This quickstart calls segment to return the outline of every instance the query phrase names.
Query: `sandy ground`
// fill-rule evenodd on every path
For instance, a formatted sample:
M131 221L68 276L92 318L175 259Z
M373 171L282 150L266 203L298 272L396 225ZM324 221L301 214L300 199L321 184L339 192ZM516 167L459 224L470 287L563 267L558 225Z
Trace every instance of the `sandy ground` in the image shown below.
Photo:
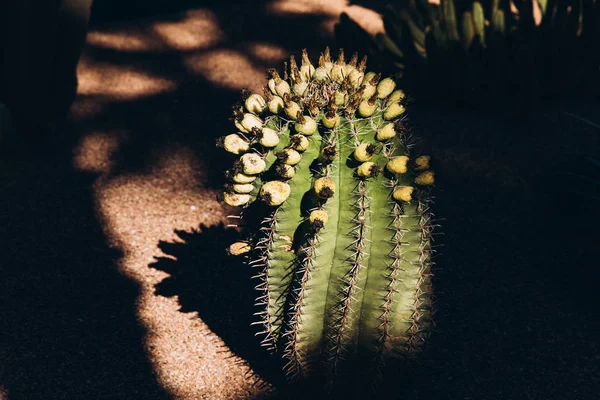
M215 199L226 164L214 150L214 138L230 132L229 109L243 87L260 90L266 67L281 65L287 55L307 46L314 58L325 44L334 44L333 26L344 8L373 32L382 26L374 15L336 0L295 2L290 0L237 5L222 4L183 13L99 27L91 30L79 68L79 95L70 115L71 131L26 157L1 162L0 183L2 190L0 221L3 255L0 386L1 399L246 399L271 397L273 377L266 369L250 328L252 296L248 272L223 257L222 249L236 234L222 225L228 212ZM416 110L412 117L425 146L439 161L441 181L438 195L439 215L447 219L446 249L439 274L439 331L433 338L434 350L405 398L499 399L544 398L591 399L598 384L598 321L589 308L598 299L591 290L599 275L589 274L591 235L573 219L590 218L566 203L574 198L565 188L556 187L555 169L586 152L598 155L598 137L593 128L556 111L525 121ZM586 107L577 112L593 117L597 108Z

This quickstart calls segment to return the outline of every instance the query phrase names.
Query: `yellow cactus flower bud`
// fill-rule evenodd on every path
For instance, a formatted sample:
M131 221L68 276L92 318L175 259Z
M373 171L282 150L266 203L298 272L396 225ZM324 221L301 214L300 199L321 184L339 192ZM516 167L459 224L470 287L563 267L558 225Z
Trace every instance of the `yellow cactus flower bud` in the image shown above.
M325 67L317 67L315 71L313 77L314 81L321 82L326 80L329 79L329 71L330 70Z
M307 137L303 135L299 134L295 134L297 135L292 135L290 138L290 145L293 149L297 151L302 152L308 149L310 143Z
M323 124L326 128L331 129L333 128L339 123L340 119L339 115L334 112L328 112L323 116L322 121Z
M240 206L247 204L250 200L250 195L246 194L240 194L228 192L224 192L222 196L223 196L223 201L227 204L231 206L237 207Z
M382 99L390 95L394 90L396 86L396 85L395 81L391 78L388 77L380 81L378 85L377 86L377 98Z
M282 163L289 165L295 165L299 163L301 161L302 157L296 150L289 148L281 151L276 154L276 155Z
M364 90L362 95L362 99L369 99L373 97L376 93L378 84L381 78L381 73L376 74L369 71L365 76L363 83Z
M253 128L261 128L263 123L263 122L260 118L253 114L249 113L244 113L243 117L239 123L242 127L241 131L245 133L249 133L252 129Z
M284 94L288 94L291 92L289 84L284 80L280 80L280 81L276 83L275 88L276 94L279 96L283 96Z
M295 84L294 84L292 89L294 93L295 94L299 96L303 96L306 91L308 87L308 82L306 81L301 81Z
M293 120L296 120L299 112L301 112L301 108L300 107L296 102L292 101L290 97L286 94L283 98L284 103L285 107L285 112L288 117Z
M344 78L349 77L349 76L352 72L356 70L356 66L351 64L352 63L347 63L342 67L343 69L343 74Z
M322 159L327 162L332 162L335 158L337 155L337 149L335 145L336 144L329 144L322 149L320 154Z
M409 159L407 156L397 156L388 161L386 168L391 172L397 174L402 174L406 173L408 169L407 166Z
M342 105L346 104L346 103L348 100L348 94L345 92L339 90L335 92L334 97L335 101L335 105L341 106Z
M357 88L359 88L364 78L364 73L359 70L355 69L353 69L349 74L348 76L350 81L351 86L356 89Z
M296 120L298 112L301 112L301 108L298 104L294 102L290 102L285 108L285 112L288 118L293 119L291 120Z
M343 81L345 76L344 71L344 65L341 65L337 63L335 63L332 67L330 73L331 79L337 82L341 82Z
M242 183L242 184L246 183L250 183L256 180L256 176L252 176L246 175L242 173L235 173L237 174L233 175L232 180L237 183Z
M314 134L317 130L317 126L316 122L313 118L309 116L305 116L300 112L299 112L296 119L296 123L294 125L296 132L306 135L310 135Z
M238 183L233 185L233 190L237 193L242 194L246 194L251 193L254 189L254 185L251 183L246 183L244 184Z
M410 203L412 199L412 194L415 188L408 186L397 187L393 192L393 198L397 201L405 202Z
M345 60L344 50L340 48L338 58L332 67L330 74L332 79L337 82L342 82L345 77L344 73L346 65Z
M248 131L241 123L241 117L239 120L237 119L234 120L234 124L235 126L240 132L245 133L249 133L249 129Z
M381 168L374 163L369 161L370 162L365 162L360 165L357 169L357 173L359 177L365 178L374 177L378 176L381 172Z
M418 185L425 186L429 186L435 184L434 173L433 171L427 171L418 175L415 179L415 183Z
M260 135L259 143L263 146L271 148L276 146L278 145L280 140L278 132L270 128L266 127L261 130Z
M302 75L303 79L309 81L313 76L315 72L315 68L310 61L307 50L303 48L302 53L302 60L300 70L300 74Z
M312 78L320 82L330 78L329 74L333 65L331 61L329 48L327 47L323 53L322 52L319 58L318 67L315 72Z
M250 252L252 249L250 245L246 242L235 242L229 246L228 253L233 256L237 256Z
M430 159L432 159L428 156L419 156L414 160L415 168L416 171L422 171L427 169L430 168Z
M261 188L259 196L262 200L270 206L278 206L285 202L289 196L291 192L291 188L287 183L280 181L269 181L264 184Z
M251 113L258 114L262 113L266 109L267 105L265 99L261 95L257 94L251 94L246 98L245 102L245 106L247 110Z
M377 148L374 144L368 143L362 143L357 146L354 151L354 158L360 162L364 162L370 160L375 152L376 152Z
M277 164L275 168L275 170L276 174L282 178L286 179L290 179L294 177L295 175L295 169L293 166L286 164Z
M333 197L335 193L335 182L327 177L323 177L316 180L314 184L314 189L316 194L319 198L326 199Z
M250 148L249 142L244 139L237 134L229 134L219 141L221 143L217 143L221 146L227 151L234 154L239 154L247 152Z
M402 105L398 103L394 103L390 105L389 105L385 111L384 110L384 115L383 115L385 120L390 120L395 118L401 115L405 112L405 107Z
M286 81L281 79L279 75L275 69L272 68L267 71L267 73L271 78L268 82L268 86L272 93L282 97L286 94L290 94L290 86Z
M284 102L282 98L278 96L272 96L268 103L268 107L269 111L273 114L279 114L285 107Z
M324 227L328 220L328 215L326 211L321 209L317 209L312 211L309 216L309 221L312 226L317 229L321 229Z
M369 83L377 74L371 70L364 75L364 78L363 82L365 83Z
M258 154L254 153L246 153L241 157L242 169L243 173L249 175L255 175L263 172L266 167L266 163Z
M406 95L403 90L399 89L391 93L386 102L386 106L388 106L392 104L392 103L396 103L404 101L406 97Z
M315 99L313 98L311 98L308 103L308 104L307 108L310 116L314 118L318 117L319 113L320 115L320 110L318 105Z
M363 84L364 90L361 96L362 100L367 100L371 98L375 95L376 91L376 86L366 83L367 84ZM366 81L366 77L363 81L364 82Z
M359 115L363 117L369 117L374 114L374 113L377 109L377 105L376 101L372 101L375 99L372 99L368 100L362 100L359 105L358 110Z
M396 134L394 123L390 122L377 131L376 138L379 141L383 141L388 140L394 137Z
M270 80L269 78L267 85L269 89L273 95L277 95L277 92L275 87L276 85L275 80L271 78Z

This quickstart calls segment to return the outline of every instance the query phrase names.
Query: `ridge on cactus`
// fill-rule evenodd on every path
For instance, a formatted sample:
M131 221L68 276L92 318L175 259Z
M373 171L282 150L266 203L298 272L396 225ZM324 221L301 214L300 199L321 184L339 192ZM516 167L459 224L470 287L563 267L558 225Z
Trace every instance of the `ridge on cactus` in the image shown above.
M284 370L291 382L317 377L331 387L347 373L361 371L374 377L389 359L400 356L409 357L422 349L431 321L431 221L429 191L435 180L427 155L416 158L410 153L411 145L405 127L404 93L396 87L396 81L366 70L366 57L359 62L357 54L347 60L343 51L333 60L327 47L314 66L304 50L299 66L293 56L282 75L271 68L263 94L244 92L245 104L234 105L233 122L239 131L224 138L218 143L239 159L226 174L230 181L219 197L230 206L243 206L241 215L235 217L247 232L247 240L230 245L229 254L247 257L249 266L256 270L257 314L264 347L281 358ZM265 131L278 135L272 146L264 144Z

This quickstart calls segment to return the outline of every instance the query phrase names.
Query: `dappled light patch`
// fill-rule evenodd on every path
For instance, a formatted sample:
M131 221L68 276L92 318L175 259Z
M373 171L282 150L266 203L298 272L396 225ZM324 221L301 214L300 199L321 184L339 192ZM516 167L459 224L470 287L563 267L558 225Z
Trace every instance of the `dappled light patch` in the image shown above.
M195 51L209 48L219 45L223 40L223 33L219 27L219 21L211 10L205 9L186 12L180 20L176 21L158 21L152 24L151 29L162 38L166 45L172 49L179 51Z
M167 180L169 184L179 189L188 190L201 189L201 179L202 171L209 167L199 162L195 154L187 147L180 145L174 145L160 150L156 163L153 167L152 171L154 175L159 176Z
M318 13L331 15L337 17L348 4L348 0L339 0L327 1L311 0L302 2L290 0L280 0L278 1L274 1L268 4L266 8L267 12L274 14L272 15L293 14L299 15L304 14L308 14L313 15Z
M134 99L143 96L153 95L176 88L177 84L175 81L129 66L119 66L107 63L103 65L94 61L93 68L80 68L78 95L110 95L120 99ZM83 64L87 64L84 57Z
M273 64L279 63L285 59L288 55L286 49L280 46L267 42L251 42L245 45L245 50L251 57L264 63Z
M110 132L93 132L83 137L75 148L74 153L73 164L76 169L87 172L104 173L110 172L114 164L112 157L112 153L119 147L124 135Z
M146 30L141 30L134 27L119 27L119 29L113 29L101 31L91 31L87 37L87 44L99 48L104 48L132 52L143 52L160 50L165 47L157 45L155 38L150 35Z
M353 19L360 22L360 26L366 31L373 35L380 32L384 32L383 20L380 15L376 12L368 8L363 7L358 5L352 5L344 10L345 14L346 13Z
M250 84L250 82L255 82L257 78L264 75L264 69L257 66L244 54L240 51L229 49L217 49L201 54L193 55L185 57L184 63L191 72L204 76L207 80L216 85L228 88L236 89L240 89Z

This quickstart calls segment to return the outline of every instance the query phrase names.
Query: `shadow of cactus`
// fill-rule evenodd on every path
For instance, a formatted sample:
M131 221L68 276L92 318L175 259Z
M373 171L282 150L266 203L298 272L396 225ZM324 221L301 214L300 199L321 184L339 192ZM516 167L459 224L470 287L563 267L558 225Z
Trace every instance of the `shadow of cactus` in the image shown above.
M165 256L157 258L149 267L168 273L170 275L155 286L156 294L167 297L177 296L181 312L188 313L197 312L205 324L224 341L229 350L248 364L251 369L267 383L276 383L280 379L278 368L273 368L270 361L254 336L256 329L251 325L255 309L253 305L255 296L252 281L252 270L237 258L229 256L225 250L228 245L239 238L240 234L235 229L228 229L222 224L214 226L201 225L197 230L188 231L175 230L178 240L173 242L161 241L158 246Z

